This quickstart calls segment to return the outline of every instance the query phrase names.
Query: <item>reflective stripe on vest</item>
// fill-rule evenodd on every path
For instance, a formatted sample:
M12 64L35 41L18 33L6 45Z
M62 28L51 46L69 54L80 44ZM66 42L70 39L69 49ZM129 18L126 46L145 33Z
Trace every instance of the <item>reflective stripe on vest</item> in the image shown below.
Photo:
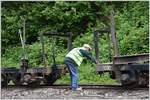
M86 50L82 47L78 47L80 48L75 48L69 52L66 56L66 57L70 57L71 58L75 61L78 66L80 66L83 60L83 57L79 50L81 50L79 49Z

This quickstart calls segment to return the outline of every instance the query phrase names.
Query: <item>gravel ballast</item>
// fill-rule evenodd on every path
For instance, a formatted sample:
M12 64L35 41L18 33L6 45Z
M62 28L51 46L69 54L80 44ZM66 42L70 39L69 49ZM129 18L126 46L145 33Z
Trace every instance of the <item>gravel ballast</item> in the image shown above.
M94 90L90 89L85 89L81 91L74 91L67 89L62 89L44 88L2 88L1 91L1 99L145 99L149 99L149 90L147 89L137 90L139 89L129 90L123 90L105 89L98 89Z

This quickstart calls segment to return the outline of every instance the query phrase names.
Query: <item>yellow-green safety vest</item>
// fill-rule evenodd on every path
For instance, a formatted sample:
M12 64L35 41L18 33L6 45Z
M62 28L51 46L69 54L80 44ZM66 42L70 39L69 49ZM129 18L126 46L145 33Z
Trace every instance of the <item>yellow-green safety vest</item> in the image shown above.
M80 52L79 50L81 49L84 50L86 49L83 47L78 47L80 48L75 48L70 51L66 56L67 57L68 57L74 60L77 65L80 66L84 58Z

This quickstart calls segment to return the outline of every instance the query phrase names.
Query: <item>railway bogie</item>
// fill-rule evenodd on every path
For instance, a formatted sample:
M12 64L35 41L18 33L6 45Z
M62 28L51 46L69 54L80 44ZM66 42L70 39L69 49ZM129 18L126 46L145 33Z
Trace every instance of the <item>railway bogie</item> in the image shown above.
M140 85L141 86L148 86L149 82L149 64L119 64L121 65L110 64L106 66L106 64L100 64L102 65L97 65L97 70L99 74L106 73L104 72L108 72L110 73L110 77L113 79L115 79L123 85L121 86L130 87L135 87Z
M1 77L1 85L2 87L6 87L8 84L10 80L10 79L7 78L7 76L3 75Z
M22 85L37 86L42 84L49 85L53 85L53 84L57 79L61 77L61 74L64 74L65 70L66 70L65 65L59 65L61 66L55 65L51 67L32 68L28 69L27 68L26 72L23 72L20 70L12 68L3 68L1 72L2 76L1 80L2 86L3 87L7 86L10 81L12 81L14 85Z

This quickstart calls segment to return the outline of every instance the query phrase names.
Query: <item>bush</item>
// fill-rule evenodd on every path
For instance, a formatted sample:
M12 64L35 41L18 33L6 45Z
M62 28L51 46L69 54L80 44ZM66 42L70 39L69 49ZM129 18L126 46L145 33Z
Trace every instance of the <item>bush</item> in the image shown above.
M17 47L11 47L7 48L5 52L2 56L2 67L11 67L13 66L19 68L21 60L22 57L23 59L23 49L19 46ZM40 42L36 41L38 42L36 42L31 45L26 45L26 54L29 61L29 64L32 66L30 67L44 66L44 63L42 61L42 55L41 51L42 47ZM56 63L58 64L62 64L63 62L63 60L67 51L63 47L59 47L55 45L56 46L54 47L54 44L51 42L46 38L45 39L45 45L44 45L45 47L46 59L47 57L46 61L47 65L51 65L53 64L53 60L52 56L53 52L52 50L53 46L54 48L54 52L56 56Z
M79 69L79 75L78 73L79 79L79 84L117 84L117 82L115 80L111 79L109 73L105 73L104 75L99 75L96 71L95 65L87 63L82 64L78 69ZM71 82L69 73L64 76L60 78L62 79L57 80L55 84L70 84L70 82Z

